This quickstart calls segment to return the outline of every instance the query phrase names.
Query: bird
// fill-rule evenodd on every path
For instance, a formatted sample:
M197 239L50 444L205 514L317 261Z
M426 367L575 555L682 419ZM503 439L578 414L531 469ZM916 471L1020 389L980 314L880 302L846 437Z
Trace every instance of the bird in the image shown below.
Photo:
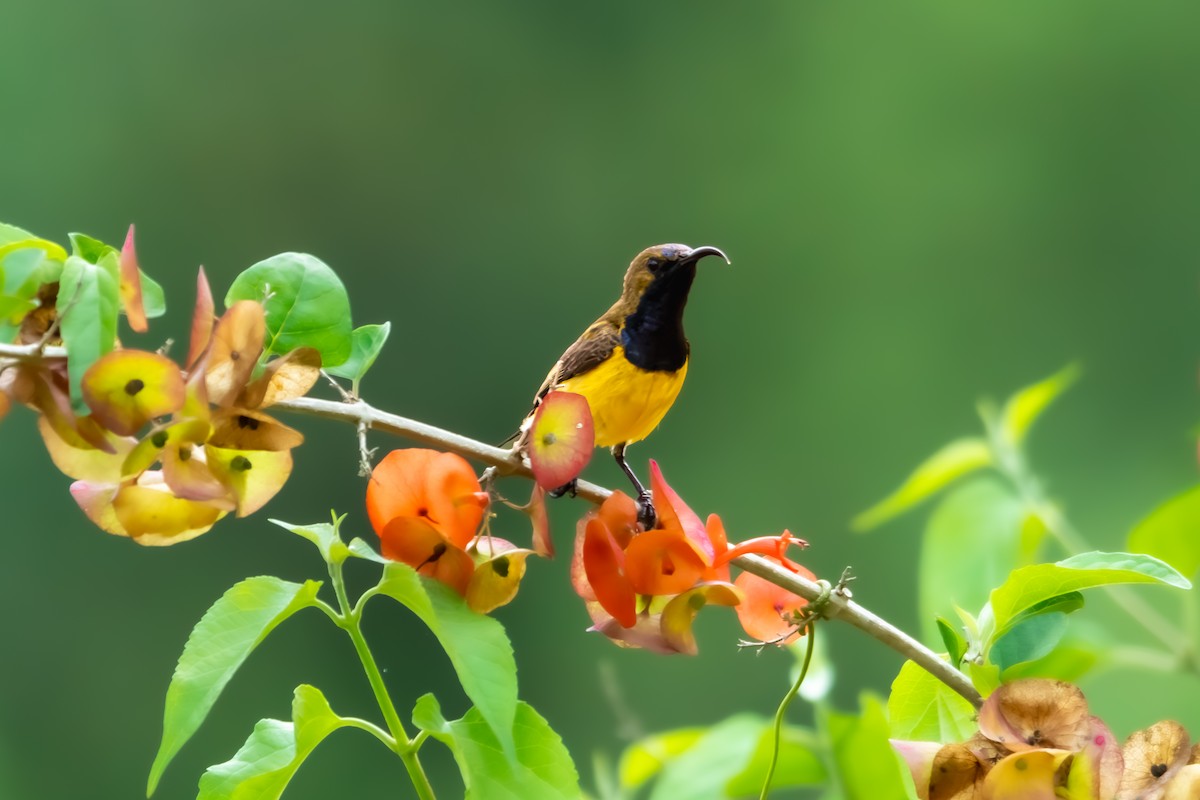
M699 260L713 255L731 263L723 251L710 245L694 248L681 244L661 244L641 250L626 270L620 298L579 336L553 365L535 396L533 406L517 435L517 449L523 453L528 444L528 434L536 408L550 391L567 391L585 396L592 414L596 447L609 447L614 458L632 484L637 495L639 516L647 529L654 526L655 514L651 496L625 458L626 447L651 435L672 406L681 389L688 370L690 346L684 332L683 315ZM557 496L573 489L574 481L550 493Z

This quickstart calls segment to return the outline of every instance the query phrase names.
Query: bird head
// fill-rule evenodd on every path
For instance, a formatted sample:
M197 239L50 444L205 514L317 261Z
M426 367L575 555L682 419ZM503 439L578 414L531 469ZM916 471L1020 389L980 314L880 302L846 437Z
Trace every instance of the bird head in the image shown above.
M719 256L729 264L729 258L719 249L708 245L694 248L681 244L662 244L644 249L633 259L625 276L623 294L627 297L640 297L651 284L666 284L683 283L685 293L694 275L697 262L707 256Z

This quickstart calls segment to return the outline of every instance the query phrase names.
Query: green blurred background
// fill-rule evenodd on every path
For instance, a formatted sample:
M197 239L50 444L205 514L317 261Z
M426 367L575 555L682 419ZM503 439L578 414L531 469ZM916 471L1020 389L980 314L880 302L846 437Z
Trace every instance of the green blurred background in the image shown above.
M1200 241L1200 4L1181 2L704 3L102 2L6 0L0 54L0 218L60 241L73 229L116 243L135 221L143 267L166 285L171 311L138 345L184 335L196 265L204 263L219 297L239 270L280 250L306 250L328 261L347 281L357 323L393 321L392 339L363 389L374 404L493 442L511 432L552 360L615 297L624 266L641 247L670 240L722 246L734 266L705 263L687 315L694 356L686 390L658 433L633 451L641 467L651 455L699 512L719 511L737 538L791 528L814 542L805 562L826 576L855 565L857 599L915 631L915 564L924 510L863 539L846 524L946 439L975 430L974 401L1032 382L1078 358L1086 378L1034 431L1034 463L1086 536L1110 550L1151 506L1195 482L1196 254ZM0 798L139 798L160 731L163 692L190 627L225 588L246 575L316 576L320 566L307 544L268 525L267 516L309 523L346 510L353 533L367 534L351 429L309 419L294 478L264 512L172 549L145 549L93 529L76 509L23 410L0 426L6 531L0 706ZM616 755L629 731L709 723L740 709L770 713L783 690L789 658L736 653L734 615L717 609L700 621L701 658L667 658L620 650L592 634L560 560L535 564L517 601L499 613L515 643L523 695L562 733L586 777L594 750ZM166 775L159 797L190 798L203 767L229 758L259 717L286 717L294 684L318 684L339 712L372 716L372 699L347 642L316 612L290 622L254 655ZM397 607L372 609L367 628L402 709L431 689L451 714L465 706L431 637ZM407 797L400 765L366 737L347 731L321 746L287 797ZM1120 733L1174 715L1200 733L1199 684L1183 677L1147 686L1112 672L1089 682L1092 704ZM853 630L828 625L840 704L851 708L864 687L885 693L900 660ZM553 509L559 548L566 551L581 504L563 501ZM607 458L597 458L587 475L610 485L620 477ZM1112 607L1096 601L1080 617L1105 625ZM1142 590L1174 616L1176 598Z

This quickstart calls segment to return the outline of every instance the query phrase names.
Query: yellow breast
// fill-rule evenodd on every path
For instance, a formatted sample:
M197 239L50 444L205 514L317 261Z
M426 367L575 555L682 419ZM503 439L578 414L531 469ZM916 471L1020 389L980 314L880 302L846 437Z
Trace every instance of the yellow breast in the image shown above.
M584 395L588 401L594 421L596 447L609 447L617 444L637 442L647 437L659 424L678 396L687 372L687 362L677 372L653 372L637 368L626 359L623 347L617 346L610 357L594 369L559 384L556 388Z

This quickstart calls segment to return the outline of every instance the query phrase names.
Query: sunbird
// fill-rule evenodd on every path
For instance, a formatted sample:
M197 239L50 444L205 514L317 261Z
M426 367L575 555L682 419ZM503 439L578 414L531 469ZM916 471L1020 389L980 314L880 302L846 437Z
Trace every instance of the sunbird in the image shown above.
M596 447L609 447L616 461L632 483L637 494L640 514L648 527L654 524L655 514L650 495L624 457L627 445L645 439L659 424L678 396L688 369L690 346L683 329L683 314L699 261L707 256L718 256L730 263L724 252L713 246L693 248L680 244L663 244L644 249L633 260L625 274L620 298L581 334L554 364L534 398L534 411L549 392L559 390L580 394L587 399L593 419ZM522 425L518 447L525 446L533 410ZM571 483L551 493L557 495L574 488Z

